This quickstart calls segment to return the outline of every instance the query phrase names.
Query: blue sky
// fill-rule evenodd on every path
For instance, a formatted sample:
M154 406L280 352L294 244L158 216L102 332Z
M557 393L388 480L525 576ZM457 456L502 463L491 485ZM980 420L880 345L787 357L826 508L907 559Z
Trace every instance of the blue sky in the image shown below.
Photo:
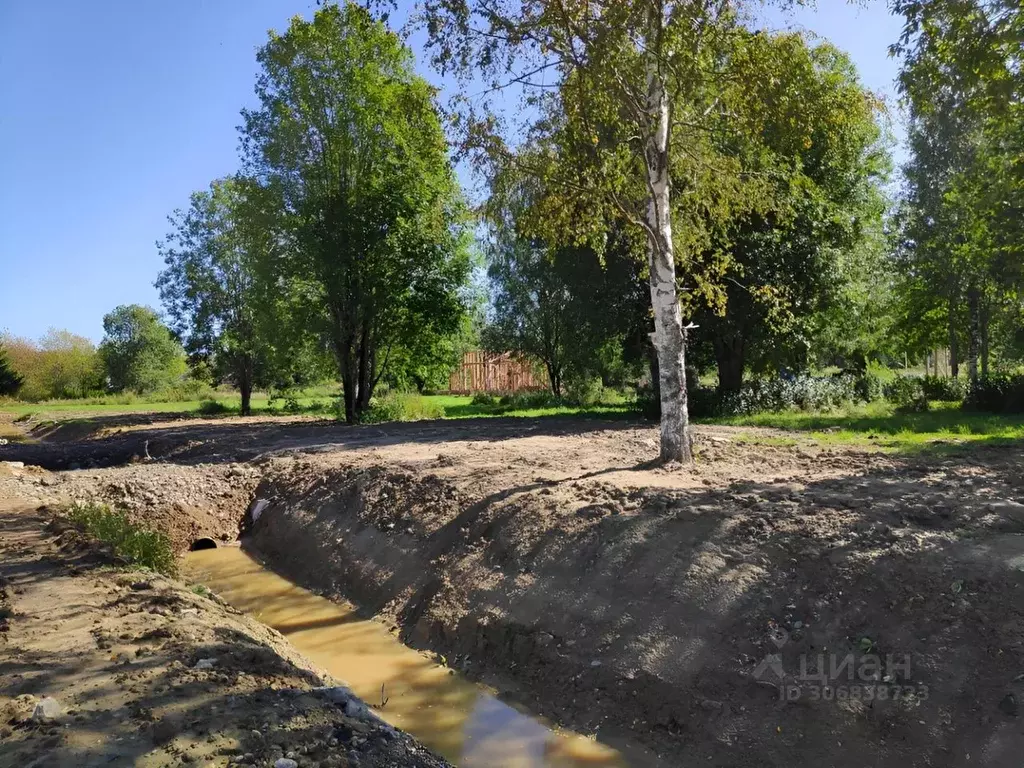
M123 303L160 304L153 283L162 264L154 245L167 231L166 215L185 204L190 193L235 170L239 108L252 104L256 52L270 28L282 29L293 14L311 15L315 0L231 0L166 2L53 0L0 0L0 317L0 330L36 339L50 327L64 328L97 341L102 337L102 314ZM896 63L887 57L887 47L899 35L900 20L887 14L883 0L873 0L865 9L837 0L819 0L819 9L764 13L770 28L801 27L829 39L851 54L867 87L892 97Z

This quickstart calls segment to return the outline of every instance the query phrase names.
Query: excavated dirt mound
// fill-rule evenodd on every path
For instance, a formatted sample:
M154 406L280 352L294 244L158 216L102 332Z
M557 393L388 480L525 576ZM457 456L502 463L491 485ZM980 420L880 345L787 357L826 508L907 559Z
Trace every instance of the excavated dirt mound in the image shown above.
M282 758L304 768L357 765L438 768L447 765L407 737L373 717L364 706L338 701L336 683L300 656L277 633L223 605L215 597L192 592L179 583L156 576L114 572L106 555L74 530L29 511L0 505L0 607L4 617L0 638L0 766L48 767L130 765L149 768L178 765L267 766Z
M610 741L629 738L652 747L670 761L726 766L1018 766L1024 743L1018 703L1024 694L1024 481L1021 445L901 458L863 449L836 448L766 430L702 429L696 435L698 462L694 468L652 466L658 431L642 425L601 421L484 420L358 428L252 420L158 424L78 443L3 447L2 456L58 468L75 459L108 468L22 475L8 481L8 492L48 501L88 493L117 499L124 480L167 490L167 496L139 502L133 513L176 530L179 547L205 529L229 537L251 497L267 500L255 522L245 522L246 540L281 572L318 591L348 598L389 623L410 644L442 652L452 663L508 692L552 719ZM165 520L184 488L195 494L176 528ZM122 465L147 445L154 461Z

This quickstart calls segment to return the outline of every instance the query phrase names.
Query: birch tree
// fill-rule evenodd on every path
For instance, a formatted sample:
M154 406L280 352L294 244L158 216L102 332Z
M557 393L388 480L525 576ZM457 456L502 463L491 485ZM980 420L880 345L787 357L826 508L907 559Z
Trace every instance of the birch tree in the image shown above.
M430 36L429 49L440 72L462 78L466 85L454 108L464 147L483 163L498 163L515 156L513 144L534 142L540 135L558 134L559 178L545 177L545 184L560 183L563 193L562 209L550 212L550 234L569 233L598 243L612 220L625 220L642 232L645 238L661 408L661 458L665 461L691 461L685 376L685 334L678 280L681 265L688 280L699 271L687 269L687 260L704 250L706 235L702 224L739 181L734 168L711 168L700 159L711 128L724 108L718 94L729 87L728 48L739 31L740 0L427 0L421 17ZM499 100L519 99L516 110L499 109ZM533 125L514 124L506 117L512 111ZM715 290L712 286L688 284L687 291Z

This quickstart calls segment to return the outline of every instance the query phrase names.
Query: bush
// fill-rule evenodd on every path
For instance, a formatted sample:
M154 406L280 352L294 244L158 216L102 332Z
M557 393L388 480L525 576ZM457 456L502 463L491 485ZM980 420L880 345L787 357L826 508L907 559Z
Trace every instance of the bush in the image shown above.
M866 372L857 376L854 380L854 389L857 399L866 403L872 402L882 399L883 395L884 383L880 377L870 372Z
M297 414L302 411L302 407L295 397L288 397L285 401L283 408L284 411L290 414Z
M471 404L474 406L485 406L492 407L498 405L498 399L492 395L487 393L477 393L472 397Z
M994 413L1024 413L1024 375L992 375L979 379L972 383L964 401L964 407L969 409Z
M603 394L603 383L601 378L596 376L590 377L579 375L571 375L567 380L564 386L566 403L578 406L589 406L600 402Z
M371 399L369 408L362 413L361 423L379 423L399 421L412 421L438 419L444 416L443 407L419 394L403 393L390 391L380 397L375 397Z
M921 378L909 376L898 376L883 386L883 392L885 399L897 406L910 406L925 399L924 388Z
M66 515L70 521L91 536L111 546L115 554L133 564L169 575L175 575L177 566L170 540L164 533L151 530L130 521L124 512L113 510L106 505L95 503L75 503L67 509Z
M922 389L925 397L930 400L949 401L963 401L967 394L968 386L967 381L962 379L926 375L921 381Z
M198 412L203 415L221 415L231 412L232 408L214 399L205 399L198 405Z
M746 415L762 412L776 412L796 409L808 411L827 411L858 400L856 377L849 375L817 377L803 375L790 379L756 379L745 384L739 393L727 396L721 401L719 409L722 414L733 415Z

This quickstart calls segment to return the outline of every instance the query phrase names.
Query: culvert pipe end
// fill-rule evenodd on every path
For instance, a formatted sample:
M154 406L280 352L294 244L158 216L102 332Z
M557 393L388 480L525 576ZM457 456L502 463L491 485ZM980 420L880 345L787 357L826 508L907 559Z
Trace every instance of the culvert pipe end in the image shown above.
M218 544L213 538L207 537L201 537L192 542L189 548L189 551L198 551L218 548Z

